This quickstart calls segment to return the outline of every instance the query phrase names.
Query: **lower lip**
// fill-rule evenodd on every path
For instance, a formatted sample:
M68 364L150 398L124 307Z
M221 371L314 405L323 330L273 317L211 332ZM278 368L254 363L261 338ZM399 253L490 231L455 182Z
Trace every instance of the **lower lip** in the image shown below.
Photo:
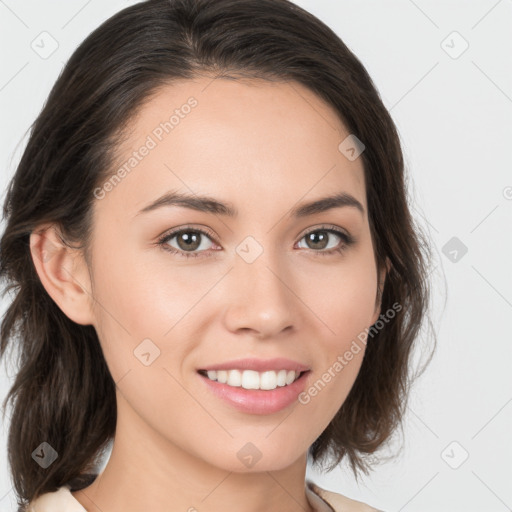
M277 388L273 390L250 390L240 387L234 387L211 380L207 377L200 374L199 375L213 393L217 396L223 399L238 410L246 413L257 414L270 414L278 412L288 407L293 403L298 400L298 395L304 390L306 383L306 377L309 371L307 371L291 384Z

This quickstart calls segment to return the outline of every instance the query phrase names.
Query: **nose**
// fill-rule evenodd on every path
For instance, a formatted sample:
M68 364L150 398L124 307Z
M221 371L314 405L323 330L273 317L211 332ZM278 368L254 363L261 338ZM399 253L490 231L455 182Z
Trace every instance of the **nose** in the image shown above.
M236 256L234 267L227 277L225 294L226 300L223 319L226 329L237 334L244 331L259 339L277 338L282 332L295 330L299 328L299 302L293 288L293 276L285 267L284 263L279 264L264 251L256 260L251 263L246 262L243 258Z

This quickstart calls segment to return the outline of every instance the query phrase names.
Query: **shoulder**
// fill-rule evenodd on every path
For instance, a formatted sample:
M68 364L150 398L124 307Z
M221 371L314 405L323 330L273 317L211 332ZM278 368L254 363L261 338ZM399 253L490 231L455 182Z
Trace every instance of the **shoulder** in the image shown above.
M307 488L320 498L325 504L331 506L325 509L326 512L330 511L337 512L383 512L369 505L359 501L351 499L341 494L331 491L326 490L322 488L310 481L307 481ZM323 512L323 508L319 511Z
M354 500L335 492L326 490L322 488L310 481L307 481L306 486L309 500L318 512L382 512L360 501ZM56 491L43 494L36 499L29 503L26 512L87 512L83 506L75 499L71 493L69 486L62 486Z
M45 493L29 503L26 509L26 512L87 512L85 508L75 499L71 493L69 486L62 486L57 491Z

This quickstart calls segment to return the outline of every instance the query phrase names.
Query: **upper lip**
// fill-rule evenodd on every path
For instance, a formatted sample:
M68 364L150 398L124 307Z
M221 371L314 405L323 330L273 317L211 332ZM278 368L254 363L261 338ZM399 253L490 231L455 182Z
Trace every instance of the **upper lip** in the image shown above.
M285 358L262 359L248 358L231 360L201 368L200 370L210 371L211 370L229 370L233 369L246 370L252 370L260 372L274 370L293 370L299 372L306 371L310 369L309 367L296 361Z

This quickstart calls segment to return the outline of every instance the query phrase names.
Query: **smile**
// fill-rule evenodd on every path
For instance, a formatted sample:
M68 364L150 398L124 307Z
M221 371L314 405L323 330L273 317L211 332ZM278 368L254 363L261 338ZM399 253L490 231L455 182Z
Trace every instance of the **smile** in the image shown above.
M260 390L273 390L279 387L283 387L291 384L300 377L303 372L282 369L277 371L270 370L270 371L259 372L254 370L246 370L233 369L229 370L202 370L198 371L209 379L233 387L241 387L245 389Z

